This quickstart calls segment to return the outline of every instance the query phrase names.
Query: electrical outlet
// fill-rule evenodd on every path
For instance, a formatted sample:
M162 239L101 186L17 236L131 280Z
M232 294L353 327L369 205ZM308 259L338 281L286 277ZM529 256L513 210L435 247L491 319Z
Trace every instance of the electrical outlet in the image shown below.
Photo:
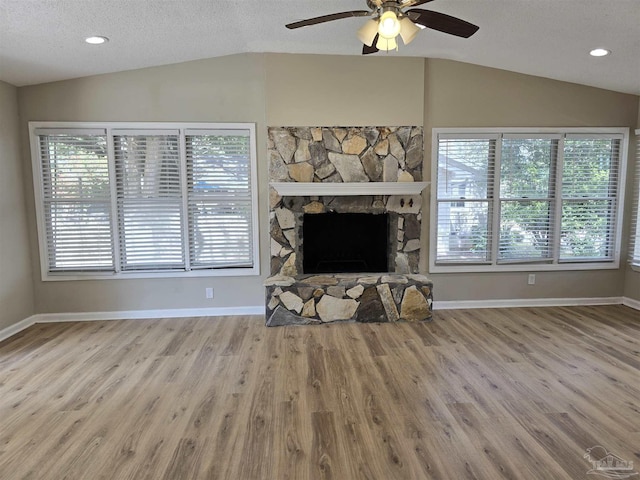
M535 285L536 281L536 277L535 274L529 274L528 277L528 285Z
M214 297L214 295L213 288L209 287L208 286L205 290L206 298L209 299L213 299Z

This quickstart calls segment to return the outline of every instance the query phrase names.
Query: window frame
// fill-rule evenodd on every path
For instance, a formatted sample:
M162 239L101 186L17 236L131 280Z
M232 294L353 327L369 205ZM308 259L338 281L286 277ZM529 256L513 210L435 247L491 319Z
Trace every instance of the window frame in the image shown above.
M31 152L32 169L41 277L42 281L58 281L159 278L249 276L260 276L259 241L260 243L259 222L258 185L256 127L255 123L193 123L171 122L75 122L29 121L29 141ZM183 270L121 271L118 263L119 235L116 188L116 177L113 130L164 131L179 130L182 189L186 188L186 154L184 148L187 131L200 130L204 131L223 130L247 130L249 134L250 161L251 229L251 251L253 266L249 267L203 268ZM40 139L36 131L43 129L54 129L70 132L86 130L106 130L111 198L111 221L114 269L102 272L98 270L85 271L55 272L49 270L49 255L47 244L46 216L44 210L44 175L40 152ZM182 234L186 238L188 234L186 217L182 225ZM190 255L188 241L184 250L185 255ZM184 190L185 203L188 192Z
M430 199L429 269L430 273L514 272L531 271L560 271L618 269L620 264L625 192L625 177L628 157L629 127L605 127L583 128L579 127L557 128L502 128L498 127L486 128L477 128L432 128L431 165L431 173L432 185ZM488 263L458 263L436 264L437 246L438 171L439 139L441 135L447 137L458 136L468 136L472 138L498 138L498 143L506 136L558 136L573 135L598 136L602 135L621 136L620 142L617 187L617 195L618 203L613 221L615 237L612 260L598 260L583 262L564 261L559 259L559 252L553 247L553 259L549 264L538 261L525 261L509 262L499 261L494 248L499 242L496 226L500 220L500 209L498 204L492 211L490 221L493 233L488 240L493 246L493 255ZM497 187L500 181L500 155L501 149L498 144L495 159L493 184ZM561 157L552 167L561 172L562 162ZM499 203L501 199L495 194L490 202ZM557 175L556 184L561 183L562 177ZM555 193L557 202L560 198L558 189Z
M632 213L629 248L629 260L630 268L636 272L640 272L640 128L635 131L635 162L633 186Z

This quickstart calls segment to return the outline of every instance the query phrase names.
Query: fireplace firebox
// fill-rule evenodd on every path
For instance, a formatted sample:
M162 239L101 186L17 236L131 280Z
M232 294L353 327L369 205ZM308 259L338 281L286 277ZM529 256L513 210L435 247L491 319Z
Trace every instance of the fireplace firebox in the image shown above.
M387 213L376 214L366 213L332 213L304 214L303 219L303 239L302 252L304 273L342 273L365 272L388 272L389 243L389 217Z

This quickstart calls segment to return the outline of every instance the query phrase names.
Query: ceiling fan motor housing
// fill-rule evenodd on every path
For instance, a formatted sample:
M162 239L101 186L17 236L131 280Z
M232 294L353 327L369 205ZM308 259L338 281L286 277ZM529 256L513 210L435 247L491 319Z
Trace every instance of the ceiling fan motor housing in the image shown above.
M380 15L387 11L392 11L398 16L402 15L401 7L403 7L402 2L394 0L367 0L368 7L372 10L374 15Z

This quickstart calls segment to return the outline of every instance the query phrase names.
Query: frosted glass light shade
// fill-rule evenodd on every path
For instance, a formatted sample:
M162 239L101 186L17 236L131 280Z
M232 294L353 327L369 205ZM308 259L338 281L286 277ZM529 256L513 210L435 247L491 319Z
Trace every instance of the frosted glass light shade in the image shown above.
M372 46L375 37L378 32L378 21L371 19L366 22L357 32L357 36L362 43L368 46Z
M396 38L385 38L381 36L380 35L376 44L376 48L379 50L388 51L397 49L397 43L395 39Z
M420 28L412 21L407 17L403 17L400 21L400 27L401 25L400 34L405 45L409 44L415 37L420 30Z

